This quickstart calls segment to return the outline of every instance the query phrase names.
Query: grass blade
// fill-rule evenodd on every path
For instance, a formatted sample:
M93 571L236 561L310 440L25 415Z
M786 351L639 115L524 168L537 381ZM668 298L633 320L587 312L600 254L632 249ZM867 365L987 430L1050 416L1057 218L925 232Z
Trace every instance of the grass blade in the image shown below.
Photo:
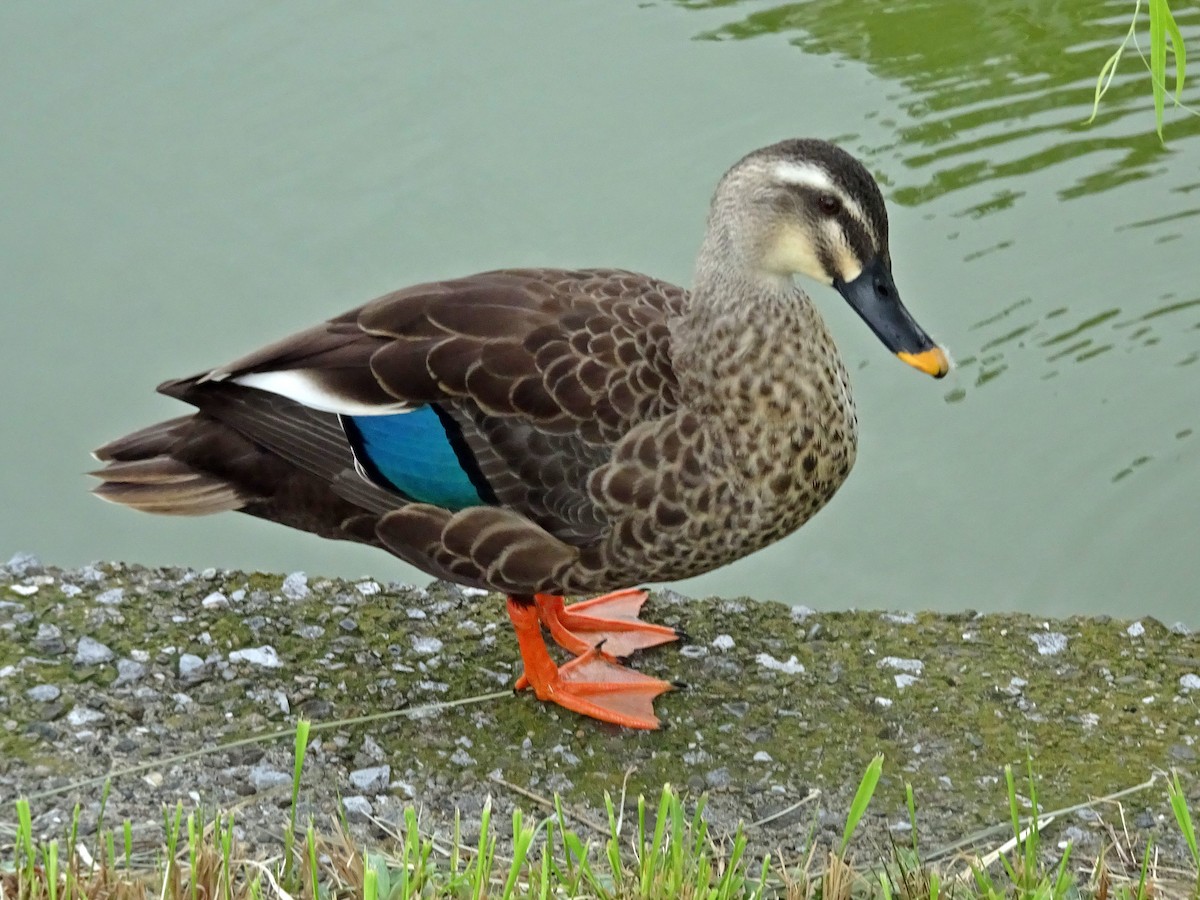
M1197 871L1196 881L1193 890L1193 897L1200 897L1200 854L1194 822L1190 811L1187 805L1187 800L1177 772L1172 771L1167 787L1170 805L1176 821L1192 859L1193 866Z
M882 770L884 758L882 754L877 754L868 766L861 780L851 804L843 834L839 851L839 855L844 855L854 833L861 821L876 789Z
M284 856L282 879L285 885L291 889L295 887L293 876L295 857L294 851L296 820L303 765L306 754L311 724L307 719L299 719L296 725L294 741L294 762L290 810L288 823L285 835Z

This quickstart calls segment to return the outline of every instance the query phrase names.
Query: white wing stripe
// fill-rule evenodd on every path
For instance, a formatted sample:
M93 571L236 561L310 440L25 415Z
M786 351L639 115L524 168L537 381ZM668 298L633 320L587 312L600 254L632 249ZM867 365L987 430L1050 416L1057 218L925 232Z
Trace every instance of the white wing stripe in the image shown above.
M410 411L414 408L400 400L390 404L367 404L332 393L311 370L296 369L291 370L256 372L237 376L229 379L237 384L280 395L313 409L326 412L352 416L397 414Z

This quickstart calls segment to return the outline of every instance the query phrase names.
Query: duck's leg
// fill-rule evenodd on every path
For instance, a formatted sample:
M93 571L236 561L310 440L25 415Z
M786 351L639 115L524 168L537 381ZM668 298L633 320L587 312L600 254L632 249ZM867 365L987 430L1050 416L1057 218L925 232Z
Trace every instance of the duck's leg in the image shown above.
M508 612L518 639L525 671L521 681L531 686L539 700L552 702L585 716L630 728L655 729L659 724L652 707L653 698L673 687L670 683L638 673L608 659L597 648L589 648L574 660L560 667L551 659L543 637L538 608L530 599L510 596L507 602Z
M678 639L681 635L675 628L642 621L639 617L640 610L649 594L640 589L625 589L566 606L561 595L537 594L534 599L541 619L559 645L575 655L580 655L603 642L603 653L612 658L624 658L636 651L660 645Z

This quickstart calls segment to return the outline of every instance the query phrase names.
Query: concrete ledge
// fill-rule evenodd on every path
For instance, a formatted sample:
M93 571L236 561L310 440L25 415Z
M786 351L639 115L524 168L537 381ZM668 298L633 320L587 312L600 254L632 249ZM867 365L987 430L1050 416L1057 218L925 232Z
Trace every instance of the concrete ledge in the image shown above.
M603 792L619 796L628 770L627 803L670 782L694 794L709 793L708 816L715 832L778 814L818 788L820 797L753 830L753 849L799 853L811 836L838 836L851 795L872 755L885 753L885 771L867 825L884 848L887 831L905 823L904 782L914 785L923 842L936 847L1007 818L1003 765L1023 766L1032 753L1043 808L1066 806L1145 781L1153 771L1178 766L1194 800L1200 793L1200 638L1149 619L1134 622L1081 618L1049 622L1026 615L821 613L750 600L695 600L657 592L646 607L646 617L685 629L691 642L644 653L633 664L642 671L690 685L657 702L668 728L648 735L612 729L507 692L490 700L410 717L370 721L318 731L306 764L302 797L308 811L325 814L344 796L351 819L367 833L414 801L432 830L448 827L457 806L468 823L490 793L501 811L558 792L571 807L603 820ZM281 807L290 802L291 740L275 739L170 762L172 756L290 727L300 715L322 723L506 690L520 670L501 598L438 583L426 589L371 581L108 565L61 571L18 556L0 572L0 820L12 819L12 798L32 794L37 827L50 834L78 801L94 817L101 792L98 785L39 796L77 781L147 763L147 769L115 778L105 819L160 826L162 804L202 802L208 808L238 806L245 841L278 840ZM1151 830L1164 851L1176 846L1161 784L1125 800L1127 822ZM1106 837L1096 814L1085 811L1058 824L1083 852Z

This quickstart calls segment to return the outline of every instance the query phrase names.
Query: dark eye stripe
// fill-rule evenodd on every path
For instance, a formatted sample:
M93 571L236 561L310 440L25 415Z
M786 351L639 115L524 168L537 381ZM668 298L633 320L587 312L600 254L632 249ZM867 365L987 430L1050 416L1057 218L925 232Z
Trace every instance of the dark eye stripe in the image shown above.
M840 277L839 268L832 250L823 242L816 244L817 256L822 268L827 275L832 278L836 278Z
M869 249L874 243L866 226L855 216L850 207L837 193L832 194L838 200L840 208L834 217L843 227L849 235L851 232L851 224L858 227L858 233L866 235L866 242L865 246ZM806 185L786 184L786 188L793 194L798 197L805 206L819 211L826 216L822 208L822 198L831 193L825 190Z
M845 234L850 247L855 256L863 263L869 261L876 253L873 239L863 223L846 210L843 210L836 220Z

